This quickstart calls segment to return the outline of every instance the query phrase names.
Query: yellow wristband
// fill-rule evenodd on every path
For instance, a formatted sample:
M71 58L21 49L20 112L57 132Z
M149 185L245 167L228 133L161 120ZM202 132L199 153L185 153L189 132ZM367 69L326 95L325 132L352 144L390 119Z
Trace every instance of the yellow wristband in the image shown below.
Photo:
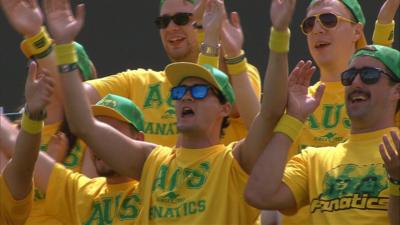
M395 24L394 19L391 23L387 24L382 24L378 22L378 19L375 23L375 28L374 30L372 39L374 44L384 45L389 47L393 44L394 40L394 32Z
M28 115L25 113L23 113L21 124L21 129L25 131L30 134L37 134L41 132L43 127L44 123L43 121L38 121L30 119Z
M290 39L290 29L288 28L285 32L281 32L276 30L272 27L271 27L269 43L269 47L272 51L280 53L284 53L289 51Z
M275 133L279 132L285 134L294 141L296 140L302 129L304 124L302 122L295 118L287 114L284 114L281 118L274 130Z
M240 75L245 72L247 72L247 60L245 57L243 60L238 63L234 64L226 64L228 72L229 75L233 76Z
M27 58L35 57L40 58L45 57L49 52L50 47L51 48L52 44L52 40L49 36L44 26L42 26L40 32L32 37L28 38L21 42L20 47L22 51Z
M56 45L55 49L57 65L65 65L77 63L78 59L77 52L76 54L76 49L73 43L68 44Z
M207 64L208 64L216 68L219 68L219 60L218 56L208 56L201 53L199 53L198 62L198 64L202 65Z
M400 184L395 184L389 181L388 184L389 182L389 194L393 196L400 197Z

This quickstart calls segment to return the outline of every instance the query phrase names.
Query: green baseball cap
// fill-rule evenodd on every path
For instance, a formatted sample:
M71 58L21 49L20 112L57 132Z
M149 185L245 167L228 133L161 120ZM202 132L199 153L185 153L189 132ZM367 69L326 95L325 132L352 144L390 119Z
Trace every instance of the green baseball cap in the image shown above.
M101 100L91 107L94 116L108 116L133 125L138 131L144 131L144 118L143 114L139 108L130 100L124 97L118 96L119 95L108 94Z
M168 79L172 85L172 86L176 86L180 84L185 78L193 77L200 78L206 81L211 84L219 90L223 95L228 102L232 105L234 104L235 100L234 92L229 80L228 76L223 72L216 68L208 64L200 65L195 63L185 62L178 62L169 64L165 69L165 72Z
M92 79L93 79L92 76L91 66L89 57L86 52L83 46L80 44L76 42L72 43L74 44L77 54L78 58L78 62L77 63L80 70L83 76L84 81L86 81Z
M382 62L395 76L396 78L400 79L400 51L389 47L378 45L369 45L365 47L356 51L357 52L353 54L351 61L355 58L363 56L367 56L375 58Z
M366 21L366 20L362 9L360 4L359 4L358 0L340 0L352 14L353 16L356 20L356 22L363 24L365 27ZM357 44L357 48L361 48L367 45L367 43L364 32L362 32L362 37L358 40ZM313 5L317 0L312 0L310 3L309 7Z

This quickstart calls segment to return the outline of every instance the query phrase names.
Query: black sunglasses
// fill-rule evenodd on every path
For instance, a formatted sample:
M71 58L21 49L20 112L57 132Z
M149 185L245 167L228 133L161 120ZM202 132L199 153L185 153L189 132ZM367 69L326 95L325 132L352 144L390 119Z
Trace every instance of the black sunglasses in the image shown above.
M316 21L320 21L318 22L326 29L332 29L336 27L338 23L339 18L340 19L347 22L354 23L356 22L342 16L337 15L333 13L321 13L323 14L319 14L308 17L303 20L301 24L301 29L304 34L308 35L312 31Z
M181 100L188 90L189 91L190 91L191 96L195 99L196 99L200 100L205 98L208 94L210 89L215 95L219 96L218 95L211 86L204 84L197 84L192 86L180 85L176 86L172 88L171 89L171 98L174 100Z
M157 17L155 21L155 23L158 29L166 29L171 21L172 20L176 25L183 26L189 23L190 19L190 17L194 14L190 13L186 13L180 12L182 13L176 13L176 14L172 16L166 15Z
M384 74L388 76L391 80L395 82L399 82L400 80L394 77L389 72L388 74L385 70L378 68L369 67L365 67L358 69L352 68L345 71L341 74L341 83L345 86L350 86L354 80L358 73L363 83L369 85L377 83L379 79L381 74Z

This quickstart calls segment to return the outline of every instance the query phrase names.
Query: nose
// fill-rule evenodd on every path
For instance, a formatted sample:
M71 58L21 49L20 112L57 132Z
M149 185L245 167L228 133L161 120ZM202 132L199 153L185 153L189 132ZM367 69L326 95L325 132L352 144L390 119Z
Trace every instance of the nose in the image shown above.
M184 95L181 100L184 101L193 101L194 100L191 94L190 90L186 90L185 94Z
M319 19L320 18L316 18L314 22L314 25L312 29L312 33L321 33L325 31L325 30Z
M351 85L352 86L360 86L364 85L364 84L361 79L361 77L359 73L357 73Z
M173 30L178 29L179 25L177 25L171 18L171 20L166 28L166 29Z

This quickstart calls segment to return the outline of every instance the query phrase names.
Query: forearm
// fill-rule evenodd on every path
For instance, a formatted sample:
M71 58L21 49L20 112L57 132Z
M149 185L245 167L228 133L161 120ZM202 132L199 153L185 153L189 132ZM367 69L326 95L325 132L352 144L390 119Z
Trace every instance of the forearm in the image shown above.
M260 110L260 103L258 98L249 79L249 75L247 69L246 69L238 74L231 75L233 74L231 72L230 78L235 95L235 100L240 116L244 122L247 128L250 129L252 123L256 116ZM245 68L248 66L244 63ZM229 72L229 65L228 67L228 74Z
M12 157L16 142L19 131L16 126L13 125L8 119L3 116L0 116L0 150L4 153L7 158L11 158Z
M277 207L269 204L274 202L272 200L282 184L282 179L289 149L293 141L286 135L281 133L275 133L263 153L262 153L253 169L245 191L246 199L252 205L258 208L269 209L276 209Z
M15 199L22 199L31 191L32 185L32 176L34 168L35 163L37 158L40 144L40 139L41 133L33 134L28 133L22 129L18 134L17 142L15 148L15 152L10 163L6 167L3 174L10 188L12 194Z
M52 158L45 153L44 152L40 152L38 158L38 159L35 165L34 175L34 179L35 187L39 188L39 190L45 193L47 190L48 183L53 169L56 163Z
M400 214L399 216L400 208L400 196L395 196L391 195L389 199L389 206L388 210L389 220L391 225L400 225Z

